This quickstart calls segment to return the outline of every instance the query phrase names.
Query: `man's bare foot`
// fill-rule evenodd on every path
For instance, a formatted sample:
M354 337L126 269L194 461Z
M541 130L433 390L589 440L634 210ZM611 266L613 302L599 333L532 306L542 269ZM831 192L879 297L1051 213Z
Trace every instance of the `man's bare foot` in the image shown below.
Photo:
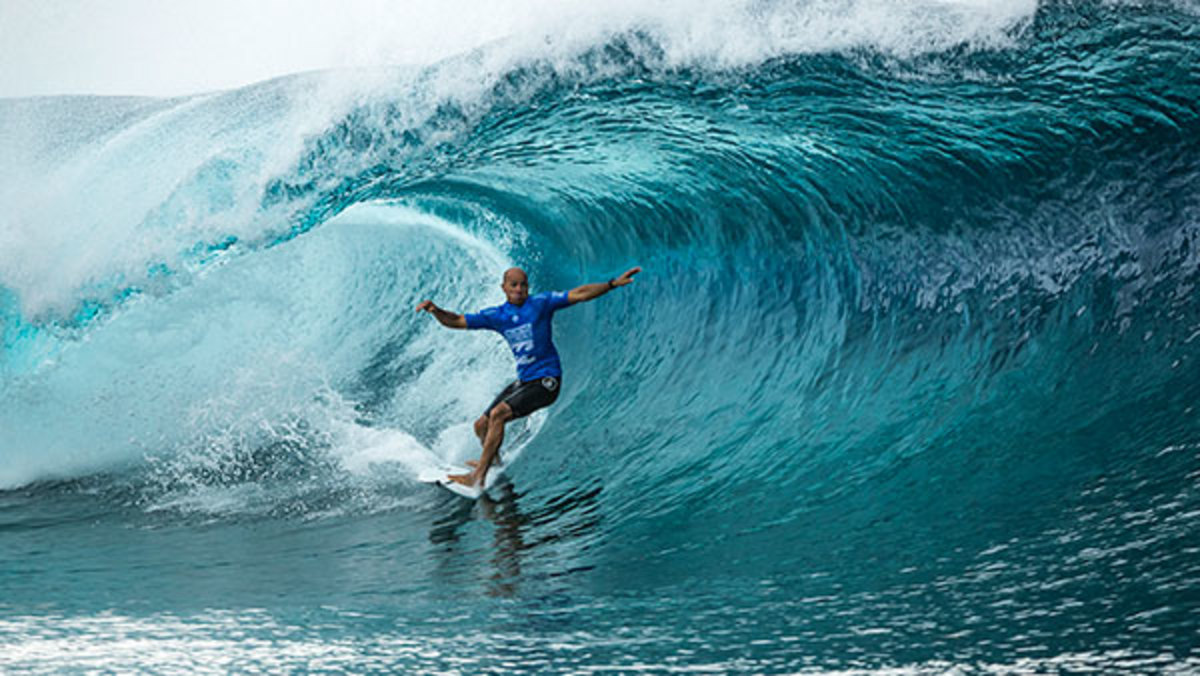
M478 483L473 473L471 474L464 474L448 475L448 478L452 481L471 487L475 487Z

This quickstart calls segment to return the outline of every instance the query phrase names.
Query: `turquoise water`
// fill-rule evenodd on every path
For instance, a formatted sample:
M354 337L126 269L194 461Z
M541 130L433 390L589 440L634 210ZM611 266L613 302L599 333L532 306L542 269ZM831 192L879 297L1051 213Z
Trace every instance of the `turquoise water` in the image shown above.
M1200 251L1200 22L1191 3L1058 3L1019 7L763 5L710 34L675 24L621 24L572 41L504 41L429 67L300 74L235 90L175 99L63 97L0 100L0 198L0 637L0 670L789 671L858 672L1196 671L1200 579L1200 426L1197 421ZM512 375L511 358L497 336L447 331L411 309L426 297L458 312L500 303L499 273L514 263L528 269L535 292L606 279L637 263L646 269L631 286L557 315L554 334L567 371L558 403L511 430L508 479L491 498L473 504L415 479L429 465L478 453L468 424Z

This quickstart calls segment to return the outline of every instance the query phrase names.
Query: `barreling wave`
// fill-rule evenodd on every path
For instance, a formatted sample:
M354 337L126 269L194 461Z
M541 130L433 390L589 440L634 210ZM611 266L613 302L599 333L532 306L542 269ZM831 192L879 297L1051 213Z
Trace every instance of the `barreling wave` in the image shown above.
M0 425L4 430L0 487L94 474L169 470L171 489L275 480L311 491L312 475L280 469L310 464L337 491L343 472L378 473L427 448L443 456L466 452L472 440L464 428L509 374L507 355L486 336L447 333L411 312L425 296L458 310L492 304L500 270L522 264L538 289L565 288L643 265L635 286L559 315L555 332L567 369L563 398L518 439L527 455L511 474L539 496L599 485L609 521L630 548L653 536L665 549L695 541L691 529L662 530L682 513L704 521L706 539L760 532L784 548L821 535L843 544L880 521L899 539L921 536L949 510L1036 512L1082 483L1130 466L1153 472L1179 469L1154 458L1197 441L1195 419L1200 211L1200 76L1196 67L1197 22L1186 4L888 9L863 2L838 21L829 5L745 9L724 39L772 26L755 51L644 21L536 49L495 44L433 67L294 76L238 90L172 100L63 98L0 101L13 149L4 176L0 269Z

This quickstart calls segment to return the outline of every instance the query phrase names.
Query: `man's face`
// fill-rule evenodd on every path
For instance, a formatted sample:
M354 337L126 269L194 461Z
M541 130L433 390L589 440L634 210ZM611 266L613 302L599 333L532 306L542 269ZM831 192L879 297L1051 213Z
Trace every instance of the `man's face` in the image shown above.
M519 306L523 305L528 296L529 288L527 277L523 271L517 270L511 270L505 273L502 285L507 301L513 305Z

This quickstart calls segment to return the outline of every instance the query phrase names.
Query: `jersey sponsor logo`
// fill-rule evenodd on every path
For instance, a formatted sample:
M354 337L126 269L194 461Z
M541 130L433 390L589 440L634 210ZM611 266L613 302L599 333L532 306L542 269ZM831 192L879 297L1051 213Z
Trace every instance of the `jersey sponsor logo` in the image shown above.
M519 353L531 350L533 346L532 333L532 324L527 323L502 332L506 340L510 345L514 353Z
M541 385L546 389L550 391L554 391L558 385L557 380L551 377L543 377L541 380Z

